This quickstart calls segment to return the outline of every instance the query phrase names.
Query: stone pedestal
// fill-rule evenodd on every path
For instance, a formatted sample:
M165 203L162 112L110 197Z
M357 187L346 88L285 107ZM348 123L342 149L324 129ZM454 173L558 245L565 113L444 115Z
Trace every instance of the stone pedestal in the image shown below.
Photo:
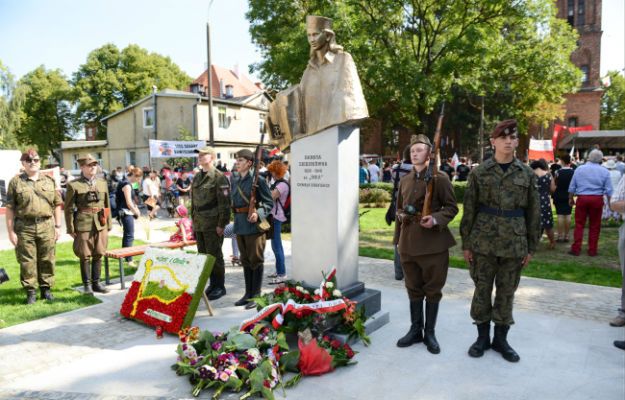
M359 128L352 126L336 126L311 136L295 141L291 146L291 179L292 201L291 205L292 219L292 251L293 279L301 281L307 286L317 287L322 279L321 271L329 271L334 265L337 269L337 283L340 288L351 286L358 282L358 230L359 162Z
M356 126L344 125L329 128L317 134L298 140L291 144L291 186L292 278L311 288L318 287L323 278L321 272L328 271L335 266L337 270L337 283L344 295L358 302L358 307L364 307L367 316L372 317L369 323L369 332L378 328L388 322L388 313L381 312L381 294L378 290L366 289L364 284L358 281L359 216L358 212L359 196L359 130Z

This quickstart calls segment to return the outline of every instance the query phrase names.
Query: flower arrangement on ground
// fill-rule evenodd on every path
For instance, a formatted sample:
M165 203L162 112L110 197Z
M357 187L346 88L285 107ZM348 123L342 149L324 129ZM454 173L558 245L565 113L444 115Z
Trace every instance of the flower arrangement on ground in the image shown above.
M336 269L332 269L329 274L325 275L319 287L311 291L303 287L300 282L288 281L280 285L271 292L254 299L257 305L258 314L242 322L240 330L244 330L249 326L263 320L270 322L275 329L289 333L297 333L309 328L317 334L321 334L331 329L337 332L347 334L349 339L356 337L365 343L369 343L364 324L366 320L363 309L358 309L355 302L345 297L337 287L336 278Z
M151 326L160 327L165 331L176 334L181 328L190 326L193 319L202 295L202 289L205 285L212 269L214 258L203 254L189 253L179 250L172 250L148 248L141 260L132 282L120 309L120 313L125 317L141 321Z
M332 270L324 279L319 288L310 292L296 282L289 282L275 289L273 293L256 298L260 310L255 316L242 322L240 326L225 333L201 331L197 327L184 329L179 332L178 361L171 367L180 375L188 375L193 388L192 393L196 397L204 390L213 389L213 399L219 398L223 391L244 392L241 399L255 395L274 400L274 389L295 386L303 376L326 374L339 367L355 364L353 360L356 353L348 344L326 333L328 329L343 329L345 333L359 337L366 344L370 342L364 331L364 314L336 288L336 271ZM286 334L292 332L298 332L297 348L290 349ZM282 380L289 373L295 373L289 380Z

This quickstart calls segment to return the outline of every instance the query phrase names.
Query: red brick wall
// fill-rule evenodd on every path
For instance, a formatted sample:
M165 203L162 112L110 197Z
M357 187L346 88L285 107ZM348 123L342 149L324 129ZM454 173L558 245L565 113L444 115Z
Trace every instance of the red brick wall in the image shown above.
M588 66L588 81L583 84L579 92L566 95L566 113L563 123L567 124L570 117L577 117L579 126L584 125L592 125L594 129L600 129L599 123L600 119L600 105L602 92L600 82L600 53L602 32L601 27L601 14L602 0L584 0L584 24L580 24L578 7L580 0L573 0L574 12L574 25L577 29L579 34L578 48L571 54L571 60L577 67ZM567 19L569 0L557 0L556 4L558 8L557 17Z
M563 122L566 124L570 117L577 117L578 121L578 126L588 125L592 125L595 130L600 129L600 102L603 91L597 91L587 92L581 91L577 93L565 95L567 108L565 119Z

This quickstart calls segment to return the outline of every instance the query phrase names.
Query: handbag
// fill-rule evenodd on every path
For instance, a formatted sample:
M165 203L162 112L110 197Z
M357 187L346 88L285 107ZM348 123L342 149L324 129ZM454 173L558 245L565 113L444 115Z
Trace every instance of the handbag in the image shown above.
M156 199L153 197L148 197L144 202L144 204L150 207L154 208L156 205Z

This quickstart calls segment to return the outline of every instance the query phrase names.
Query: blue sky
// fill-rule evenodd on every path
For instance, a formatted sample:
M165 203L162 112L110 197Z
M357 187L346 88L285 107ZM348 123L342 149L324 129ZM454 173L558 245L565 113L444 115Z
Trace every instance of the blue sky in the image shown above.
M208 0L0 0L0 59L17 78L43 64L49 69L60 68L69 77L86 59L87 53L111 41L121 49L132 43L169 57L194 79L204 70L206 61L205 27L208 15ZM212 57L215 64L232 69L237 63L241 71L247 71L249 64L259 61L260 56L251 42L248 23L244 15L248 7L246 0L214 0L211 12ZM603 0L603 26L601 72L625 69L625 0Z

